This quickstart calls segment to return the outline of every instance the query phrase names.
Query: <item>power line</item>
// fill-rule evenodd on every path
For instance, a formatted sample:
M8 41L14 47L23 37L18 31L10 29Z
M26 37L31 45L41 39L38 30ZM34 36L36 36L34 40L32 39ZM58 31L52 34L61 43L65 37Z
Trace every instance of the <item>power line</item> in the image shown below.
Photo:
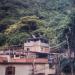
M64 44L65 43L67 42L65 41L64 41L60 43L55 46L49 48L57 48Z

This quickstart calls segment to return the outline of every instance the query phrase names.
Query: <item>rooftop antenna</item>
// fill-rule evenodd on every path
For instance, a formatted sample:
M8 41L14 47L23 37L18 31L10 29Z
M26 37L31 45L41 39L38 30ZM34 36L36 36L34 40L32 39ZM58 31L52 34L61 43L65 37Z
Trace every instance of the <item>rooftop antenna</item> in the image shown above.
M32 35L33 38L36 38L35 35Z

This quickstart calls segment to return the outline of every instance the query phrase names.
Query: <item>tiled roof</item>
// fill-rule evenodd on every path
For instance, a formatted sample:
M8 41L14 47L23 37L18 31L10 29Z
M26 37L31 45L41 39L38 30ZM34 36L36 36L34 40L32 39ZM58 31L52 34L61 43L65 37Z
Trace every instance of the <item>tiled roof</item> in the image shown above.
M32 58L27 58L29 59L25 58L20 58L22 59L12 59L12 62L17 63L48 63L48 59L40 58L34 58L36 59Z
M10 62L8 60L8 59L9 58L5 57L0 56L0 63L7 63L5 62L9 63L12 62L10 63L48 63L48 59L46 58L19 58L13 59L15 58L10 59Z
M0 62L7 62L7 58L5 57L0 57Z

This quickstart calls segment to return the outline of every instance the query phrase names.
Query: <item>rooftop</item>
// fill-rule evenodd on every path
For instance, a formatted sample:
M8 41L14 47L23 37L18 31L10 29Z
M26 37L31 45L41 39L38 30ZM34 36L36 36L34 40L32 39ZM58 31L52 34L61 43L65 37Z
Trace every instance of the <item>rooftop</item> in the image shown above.
M47 39L43 37L37 37L33 38L28 38L27 41L36 41L41 40L43 42L48 43L48 39Z
M26 58L14 59L15 58L9 59L5 57L1 57L0 55L0 63L17 63L18 64L23 63L27 64L31 63L32 64L33 63L44 64L48 63L48 59L44 58L34 58L36 59L32 58ZM9 60L11 61L8 61Z

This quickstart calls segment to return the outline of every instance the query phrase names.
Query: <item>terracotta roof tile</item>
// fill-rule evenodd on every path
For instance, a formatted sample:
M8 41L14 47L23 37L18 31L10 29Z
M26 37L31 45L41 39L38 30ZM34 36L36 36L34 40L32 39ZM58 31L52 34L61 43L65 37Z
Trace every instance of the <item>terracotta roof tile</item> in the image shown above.
M12 59L12 62L21 63L34 63L32 62L37 63L48 63L48 59L40 58L35 59L31 58L26 59L28 58L22 58L20 59Z
M5 57L0 57L0 62L6 62L7 60L7 58Z

